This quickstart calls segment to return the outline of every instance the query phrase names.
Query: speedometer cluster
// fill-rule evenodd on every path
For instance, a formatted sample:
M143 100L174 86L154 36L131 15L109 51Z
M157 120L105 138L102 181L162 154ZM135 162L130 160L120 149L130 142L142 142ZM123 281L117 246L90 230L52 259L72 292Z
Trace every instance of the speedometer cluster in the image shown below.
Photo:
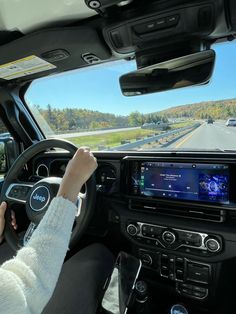
M111 193L114 191L117 179L117 175L115 167L114 167L110 164L105 164L107 163L99 165L99 166L96 172L96 182L98 187L98 191L99 191L103 193Z

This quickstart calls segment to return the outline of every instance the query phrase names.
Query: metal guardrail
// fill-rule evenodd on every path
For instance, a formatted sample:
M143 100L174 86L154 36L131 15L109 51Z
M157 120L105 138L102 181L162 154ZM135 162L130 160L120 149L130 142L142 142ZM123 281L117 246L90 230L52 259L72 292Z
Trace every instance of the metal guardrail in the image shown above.
M186 127L177 129L163 133L158 135L133 142L110 148L109 151L114 150L130 150L137 147L154 142L162 139L171 135L177 135L182 132L186 130L187 132L187 130L191 131L195 129L201 125L200 123L196 123L196 124Z

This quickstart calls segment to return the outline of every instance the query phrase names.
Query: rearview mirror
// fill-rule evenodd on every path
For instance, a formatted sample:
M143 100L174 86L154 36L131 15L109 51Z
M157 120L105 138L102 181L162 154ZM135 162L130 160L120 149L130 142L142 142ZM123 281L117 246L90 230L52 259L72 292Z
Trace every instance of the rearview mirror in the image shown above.
M201 52L188 55L178 58L170 60L150 66L131 72L120 77L120 84L122 92L126 96L133 96L175 89L190 86L204 84L208 83L212 75L215 62L215 54L214 50L207 50Z

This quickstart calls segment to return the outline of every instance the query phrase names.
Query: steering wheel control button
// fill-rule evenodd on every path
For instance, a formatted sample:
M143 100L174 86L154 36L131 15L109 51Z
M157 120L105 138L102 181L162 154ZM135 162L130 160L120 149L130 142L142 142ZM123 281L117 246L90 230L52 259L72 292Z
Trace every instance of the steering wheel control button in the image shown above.
M9 186L9 188L6 193L6 196L10 199L22 202L24 202L26 201L26 197L28 193L32 186L28 185L20 184L13 184Z
M173 244L175 242L176 238L175 234L173 232L169 231L165 231L162 235L162 238L165 243L169 245Z
M213 238L208 238L205 243L205 245L208 251L215 253L220 251L221 250L221 246L219 241Z
M30 197L30 206L32 210L37 212L43 210L48 204L50 200L50 194L49 189L45 186L38 186L32 193Z

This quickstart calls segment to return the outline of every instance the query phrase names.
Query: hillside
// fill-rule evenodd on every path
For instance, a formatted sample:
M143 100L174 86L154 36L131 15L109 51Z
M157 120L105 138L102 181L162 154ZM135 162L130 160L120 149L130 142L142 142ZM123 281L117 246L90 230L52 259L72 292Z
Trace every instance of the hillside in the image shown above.
M178 118L182 117L198 119L205 119L210 116L216 119L226 119L230 117L236 117L236 98L232 99L217 101L212 101L197 103L188 105L179 106L168 109L158 112L159 115L164 116L168 118Z
M236 97L235 99L231 99L219 101L213 101L190 104L180 106L153 113L145 114L135 111L126 116L117 115L84 109L68 108L59 109L49 105L44 109L37 105L33 105L31 109L34 115L38 117L40 125L50 133L50 127L53 131L84 130L89 130L109 128L133 127L140 126L146 123L156 123L160 121L167 122L167 118L171 118L207 119L210 115L214 119L226 119L230 117L236 117ZM0 125L0 133L1 131L1 123Z

